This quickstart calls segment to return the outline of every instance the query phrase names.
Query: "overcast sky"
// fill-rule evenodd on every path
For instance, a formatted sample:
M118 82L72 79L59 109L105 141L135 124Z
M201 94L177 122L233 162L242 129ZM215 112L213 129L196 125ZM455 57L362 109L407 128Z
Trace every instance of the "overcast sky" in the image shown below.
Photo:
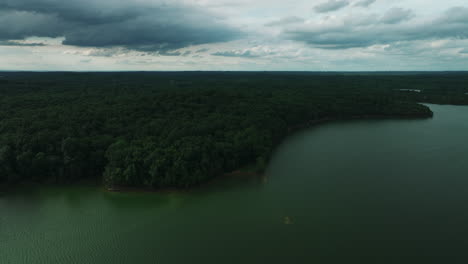
M113 70L288 70L311 71L442 70L468 70L468 0L460 0L270 0L66 0L0 0L0 70L67 70L90 71Z

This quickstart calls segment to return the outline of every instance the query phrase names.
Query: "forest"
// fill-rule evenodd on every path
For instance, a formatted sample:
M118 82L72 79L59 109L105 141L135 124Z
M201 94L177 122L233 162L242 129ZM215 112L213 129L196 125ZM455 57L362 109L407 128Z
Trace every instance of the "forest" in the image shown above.
M325 120L360 118L430 118L433 113L419 102L450 104L468 104L468 73L403 73L318 73L296 72L119 72L95 73L52 72L48 73L14 72L0 72L0 186L29 182L70 184L82 179L95 179L109 188L128 187L159 189L164 188L186 188L200 184L210 179L252 164L259 173L263 170L276 146L295 128Z

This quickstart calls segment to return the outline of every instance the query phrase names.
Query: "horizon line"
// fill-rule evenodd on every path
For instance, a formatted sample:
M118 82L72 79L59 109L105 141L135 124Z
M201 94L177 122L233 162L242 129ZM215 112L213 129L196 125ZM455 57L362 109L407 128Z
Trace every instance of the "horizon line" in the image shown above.
M0 73L11 73L15 72L20 73L113 73L117 72L128 73L198 73L196 72L203 73L217 72L222 73L271 73L279 72L304 73L426 73L438 73L436 72L445 73L459 73L464 72L468 73L468 70L379 70L371 71L373 70L365 71L367 70L357 71L352 70L336 71L329 71L289 70L153 70L110 70L88 71L84 71L76 70L78 71L68 70L0 70Z

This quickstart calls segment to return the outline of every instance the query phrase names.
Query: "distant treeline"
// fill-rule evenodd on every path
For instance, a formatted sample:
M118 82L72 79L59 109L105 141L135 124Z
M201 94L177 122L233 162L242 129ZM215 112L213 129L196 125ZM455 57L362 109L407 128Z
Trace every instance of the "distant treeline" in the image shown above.
M255 163L259 172L263 169L275 147L291 129L300 125L323 119L343 119L361 117L429 117L433 114L428 108L414 102L468 104L468 74L460 73L382 75L376 74L353 74L261 73L2 73L0 85L0 183L29 181L48 182L70 182L84 178L101 179L108 187L125 186L157 188L174 187L183 188L196 185L218 175ZM422 91L416 92L402 89L417 89Z

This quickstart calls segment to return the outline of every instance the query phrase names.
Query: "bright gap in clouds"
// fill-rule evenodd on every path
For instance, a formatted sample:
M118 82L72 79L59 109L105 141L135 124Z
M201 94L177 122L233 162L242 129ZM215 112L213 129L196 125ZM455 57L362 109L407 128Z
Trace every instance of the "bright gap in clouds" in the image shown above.
M149 1L143 0L124 1L118 0L73 0L67 1L45 0L0 0L0 69L5 70L185 70L287 70L310 71L425 70L468 70L468 2L456 0L436 1L408 0L321 0L313 1L293 0L289 1L269 0L248 1L212 0Z

